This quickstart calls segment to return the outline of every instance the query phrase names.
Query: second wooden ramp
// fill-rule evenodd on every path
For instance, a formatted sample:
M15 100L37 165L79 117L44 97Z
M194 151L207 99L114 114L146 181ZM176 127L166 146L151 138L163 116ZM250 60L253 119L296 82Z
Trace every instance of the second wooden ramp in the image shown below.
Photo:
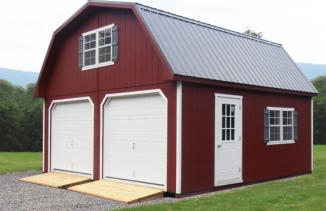
M159 189L150 187L145 187L140 185L128 184L126 183L107 180L101 180L88 183L75 186L68 188L70 190L87 194L108 199L117 201L125 203L131 203L143 201L150 200L163 197L163 189Z

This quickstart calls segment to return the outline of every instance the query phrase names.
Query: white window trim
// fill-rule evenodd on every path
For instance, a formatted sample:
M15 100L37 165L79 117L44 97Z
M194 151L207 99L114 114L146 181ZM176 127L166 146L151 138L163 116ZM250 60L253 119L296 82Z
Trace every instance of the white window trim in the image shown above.
M276 107L267 107L268 110L280 111L280 136L281 140L277 141L268 141L267 145L272 145L289 144L293 144L295 143L294 136L294 127L293 111L295 110L294 108ZM283 111L292 111L292 139L290 140L283 140ZM270 127L272 126L269 126L269 136L270 134ZM271 119L267 120L270 121L270 120Z
M94 29L94 30L83 33L82 34L83 38L88 35L96 33L96 39L95 56L95 64L91 65L85 66L85 61L84 54L85 52L84 47L83 45L83 64L82 71L86 70L93 69L105 66L113 65L114 63L114 61L112 61L112 29L111 32L111 45L110 43L111 49L111 61L100 63L98 62L99 50L99 45L98 40L99 42L98 35L99 31L102 31L113 27L114 25L115 24L111 24L100 28ZM84 41L83 40L83 44L84 46Z

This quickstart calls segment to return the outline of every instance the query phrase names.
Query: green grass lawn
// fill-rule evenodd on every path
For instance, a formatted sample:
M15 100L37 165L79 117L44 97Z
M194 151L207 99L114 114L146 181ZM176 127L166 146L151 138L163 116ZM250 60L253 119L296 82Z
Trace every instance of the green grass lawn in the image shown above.
M256 210L300 210L304 211L309 210L326 210L326 146L319 145L314 147L314 171L313 175L309 175L285 181L276 181L260 184L242 189L238 189L227 192L221 193L211 196L194 199L185 200L174 203L153 205L149 206L134 208L136 210L153 210L157 211L162 210L235 210L245 210L249 211Z
M13 172L20 172L30 170L40 170L42 167L42 153L40 152L0 152L0 174L8 173Z

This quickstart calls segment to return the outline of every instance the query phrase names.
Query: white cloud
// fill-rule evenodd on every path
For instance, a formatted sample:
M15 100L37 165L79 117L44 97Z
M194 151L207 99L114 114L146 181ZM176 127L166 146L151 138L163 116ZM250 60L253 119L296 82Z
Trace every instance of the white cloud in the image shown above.
M324 11L326 4L321 0L290 0L286 1L282 0L267 1L255 0L239 1L241 0L203 0L199 1L175 0L140 0L141 3L212 24L241 32L247 27L264 32L264 38L276 42L282 43L291 56L298 62L326 63L326 14ZM35 71L39 71L41 66L53 31L87 1L84 0L31 0L27 1L5 1L1 2L0 13L0 67L5 67Z

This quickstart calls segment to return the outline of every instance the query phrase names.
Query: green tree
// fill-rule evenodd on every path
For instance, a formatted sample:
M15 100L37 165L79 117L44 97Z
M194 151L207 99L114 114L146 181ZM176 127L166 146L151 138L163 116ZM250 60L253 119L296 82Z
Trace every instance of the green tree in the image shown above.
M246 29L244 32L244 34L246 34L256 38L260 38L260 40L263 36L263 32L257 32L254 30L250 29Z
M314 143L317 144L326 144L326 76L320 76L315 79L311 81L319 92L318 96L314 97Z
M0 79L0 151L40 151L42 144L42 100L33 98L34 85L30 84L25 88L14 86L8 82Z

